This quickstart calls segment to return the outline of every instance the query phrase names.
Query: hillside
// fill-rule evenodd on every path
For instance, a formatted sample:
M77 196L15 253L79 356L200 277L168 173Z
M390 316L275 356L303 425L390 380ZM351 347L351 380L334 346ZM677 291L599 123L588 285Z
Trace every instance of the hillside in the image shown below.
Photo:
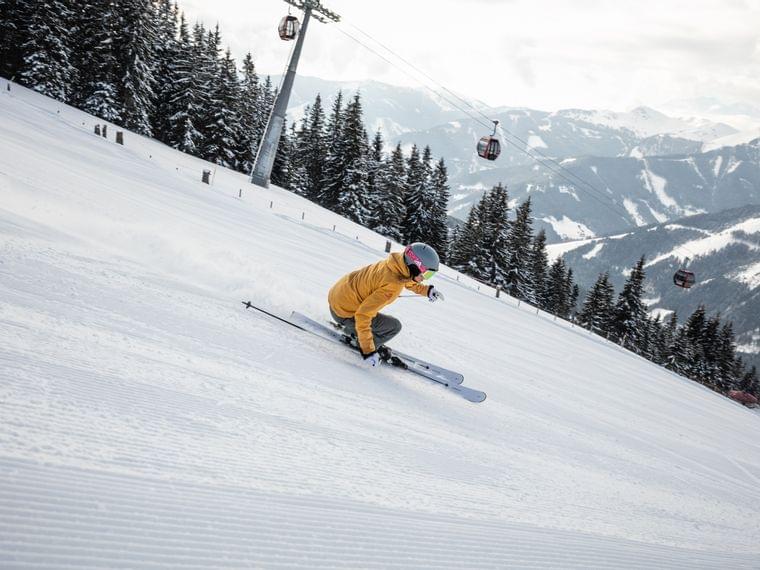
M486 403L472 405L429 383L397 370L366 371L351 352L244 310L239 301L248 298L283 315L294 309L324 320L327 289L342 273L383 257L384 239L284 191L250 186L244 176L218 168L209 186L200 182L202 170L213 166L127 132L124 146L92 133L96 119L0 80L0 534L0 566L10 568L212 568L754 568L760 554L760 415L653 365L589 333L489 291L446 268L434 279L447 298L443 304L403 297L389 309L406 327L393 345L463 372L467 384L488 391Z
M590 288L601 272L607 271L617 291L621 290L630 269L643 253L647 256L646 298L651 311L664 315L676 310L681 323L703 303L711 313L720 313L725 320L732 321L739 349L753 362L758 362L760 349L760 206L749 205L712 214L702 214L644 227L617 236L553 245L548 248L552 255L563 254L568 264L573 268L575 277L584 288ZM689 267L697 276L697 284L687 291L674 286L671 278L687 256L692 258Z

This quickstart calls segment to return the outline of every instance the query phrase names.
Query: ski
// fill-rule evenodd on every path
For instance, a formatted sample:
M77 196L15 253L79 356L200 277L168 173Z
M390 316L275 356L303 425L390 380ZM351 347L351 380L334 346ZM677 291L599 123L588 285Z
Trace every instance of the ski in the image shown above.
M406 366L396 366L433 381L471 402L480 403L486 399L486 393L461 385L464 377L460 374L394 350L393 354ZM298 312L292 312L290 321L293 325L329 340L348 346L345 342L341 333L334 328L318 322Z
M387 365L404 369L433 381L471 402L478 403L485 400L487 396L484 392L460 385L464 377L460 374L434 365L411 356L392 351L404 365L392 364ZM241 303L248 309L254 309L272 318L298 329L321 337L348 347L344 341L343 336L338 330L318 322L298 312L293 312L290 318L284 318L254 305L248 300Z
M451 383L460 384L464 383L464 376L460 373L431 363L399 351L393 349L393 354L399 357L408 365L430 373L435 374ZM304 324L310 322L316 324L318 323L294 311L293 316L294 320L304 319ZM340 326L330 320L330 323L335 330L340 332Z

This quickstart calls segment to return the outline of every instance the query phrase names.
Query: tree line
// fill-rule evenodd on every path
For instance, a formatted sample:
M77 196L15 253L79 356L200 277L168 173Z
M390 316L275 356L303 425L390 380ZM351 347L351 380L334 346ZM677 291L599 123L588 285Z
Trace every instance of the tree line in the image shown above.
M4 0L0 5L0 73L37 91L140 134L153 137L177 149L218 164L249 173L275 94L270 78L260 81L250 53L246 55L239 72L229 50L222 53L220 28L210 30L198 22L191 28L177 6L170 0Z
M572 321L660 365L724 394L731 390L740 390L760 397L760 387L756 367L747 368L737 353L732 323L721 321L720 315L708 316L706 306L699 306L683 325L679 325L677 313L672 313L666 321L649 315L644 301L645 261L643 255L632 269L617 298L607 272L600 274L578 310L579 288L574 281L573 272L560 255L549 265L545 244L546 240L543 230L533 235L530 197L515 209L514 219L510 219L508 191L499 183L472 208L464 225L454 231L448 256L452 267L476 279L505 291L514 297L555 315Z

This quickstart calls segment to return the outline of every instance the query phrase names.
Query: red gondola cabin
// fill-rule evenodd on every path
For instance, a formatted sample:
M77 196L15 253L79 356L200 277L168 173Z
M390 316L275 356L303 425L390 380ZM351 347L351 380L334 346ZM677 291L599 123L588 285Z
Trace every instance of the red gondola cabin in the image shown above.
M687 289L693 286L696 280L693 272L684 269L680 269L676 271L673 277L673 281L676 286Z
M498 139L492 136L484 136L479 141L477 147L478 156L493 161L500 155L500 143Z
M295 39L297 36L300 28L300 24L297 18L291 15L283 17L278 27L278 31L281 39L287 41Z

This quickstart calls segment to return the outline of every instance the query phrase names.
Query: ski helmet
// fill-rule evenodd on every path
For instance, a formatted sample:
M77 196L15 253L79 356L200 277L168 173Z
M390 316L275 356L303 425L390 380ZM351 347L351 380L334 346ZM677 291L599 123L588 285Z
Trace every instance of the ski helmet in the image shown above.
M413 278L422 273L425 279L431 278L439 269L439 257L435 250L429 245L420 242L416 242L406 246L404 253L404 260L408 267Z

